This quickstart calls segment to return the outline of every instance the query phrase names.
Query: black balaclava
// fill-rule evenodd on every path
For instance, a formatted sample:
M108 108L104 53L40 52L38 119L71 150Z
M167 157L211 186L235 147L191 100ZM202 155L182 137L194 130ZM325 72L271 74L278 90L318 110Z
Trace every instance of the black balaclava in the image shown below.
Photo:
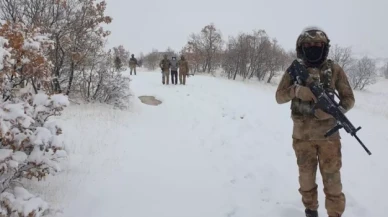
M322 62L325 48L325 45L321 46L318 46L302 47L303 54L306 60L311 63L314 64L318 64L316 63Z

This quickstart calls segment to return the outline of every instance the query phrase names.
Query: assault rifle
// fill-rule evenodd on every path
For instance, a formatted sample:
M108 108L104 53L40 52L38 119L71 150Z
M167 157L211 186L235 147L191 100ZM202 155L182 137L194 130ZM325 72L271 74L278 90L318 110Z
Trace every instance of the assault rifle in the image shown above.
M368 154L371 155L371 153L368 149L358 137L356 134L362 127L355 128L341 110L341 106L334 100L334 95L330 94L323 88L322 84L316 82L312 82L306 86L306 82L309 77L309 73L305 67L296 59L288 69L288 72L293 80L296 84L305 86L309 87L312 92L316 97L317 101L313 109L320 109L325 112L331 115L336 119L337 123L334 127L327 132L324 136L327 137L338 131L339 129L344 128L346 132L357 139L357 140ZM337 94L333 93L339 98Z

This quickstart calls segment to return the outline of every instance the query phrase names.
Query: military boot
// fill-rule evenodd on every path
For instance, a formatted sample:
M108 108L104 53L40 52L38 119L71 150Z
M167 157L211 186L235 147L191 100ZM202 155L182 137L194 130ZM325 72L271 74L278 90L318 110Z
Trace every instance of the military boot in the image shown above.
M315 210L306 209L305 211L306 217L318 217L318 212Z

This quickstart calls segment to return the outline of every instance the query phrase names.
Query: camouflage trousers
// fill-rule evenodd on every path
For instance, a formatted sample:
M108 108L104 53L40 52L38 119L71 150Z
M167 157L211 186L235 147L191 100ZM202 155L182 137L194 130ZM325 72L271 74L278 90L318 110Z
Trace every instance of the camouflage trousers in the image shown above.
M136 67L130 66L130 75L132 75L133 70L135 75L136 75Z
M325 207L329 216L338 217L336 216L341 216L345 209L346 200L342 189L341 176L340 171L342 164L341 144L340 140L333 140L309 141L294 139L293 142L293 148L296 154L299 171L299 182L300 186L299 191L302 196L302 201L305 207L311 210L317 210L318 208L316 176L318 164L323 181L324 192L326 197L325 203Z
M187 73L179 72L179 78L180 84L181 84L185 85L186 83L186 79Z
M169 82L169 76L170 72L168 71L162 71L162 82L163 84L167 84L168 86Z

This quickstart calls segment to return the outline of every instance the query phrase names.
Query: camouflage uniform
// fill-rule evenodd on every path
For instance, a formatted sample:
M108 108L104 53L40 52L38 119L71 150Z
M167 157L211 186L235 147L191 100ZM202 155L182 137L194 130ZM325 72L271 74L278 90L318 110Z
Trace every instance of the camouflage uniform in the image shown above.
M188 63L184 56L182 54L181 59L178 63L179 67L179 78L180 84L181 84L185 85L186 83L186 78L187 74L189 71Z
M132 56L129 61L130 73L130 75L132 75L132 71L134 71L135 76L136 74L137 59L133 56L135 55L133 53Z
M299 182L300 186L299 191L302 196L302 201L306 209L306 213L316 213L310 216L317 216L316 210L318 209L316 175L318 165L323 179L324 191L326 196L325 207L329 217L340 217L344 211L346 202L342 189L340 170L342 164L340 134L338 132L327 138L323 137L325 133L336 125L336 120L330 115L320 110L316 110L313 114L312 109L315 99L309 88L294 84L286 70L283 75L278 87L276 94L276 99L277 103L282 104L291 101L291 115L293 122L293 148L295 152L299 169ZM327 57L330 45L330 41L325 33L317 28L310 28L304 30L297 40L296 49L298 58L302 59L310 74L310 82L316 79L323 83L325 89L330 92L337 91L340 99L340 104L344 113L353 108L355 101L353 92L350 86L346 75L342 68Z
M171 64L170 60L167 59L167 55L164 55L164 59L161 60L159 65L162 71L162 82L163 84L167 84L167 85L169 84L169 80L170 68Z

